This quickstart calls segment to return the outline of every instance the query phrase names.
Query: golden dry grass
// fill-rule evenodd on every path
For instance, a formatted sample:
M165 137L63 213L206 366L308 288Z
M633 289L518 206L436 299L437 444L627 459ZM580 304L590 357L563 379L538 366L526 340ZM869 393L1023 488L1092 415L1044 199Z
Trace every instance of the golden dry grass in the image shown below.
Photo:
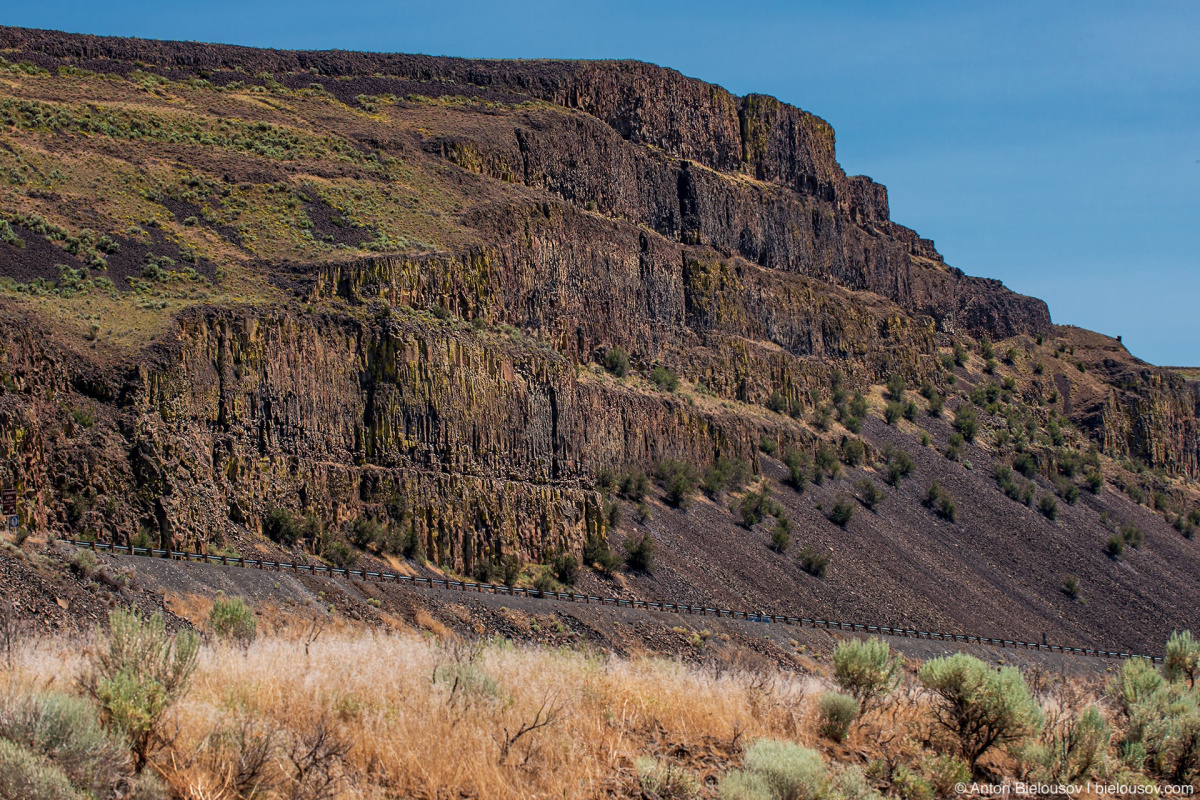
M299 628L280 635L260 638L247 649L217 644L205 645L190 692L176 710L170 728L175 741L158 755L156 765L176 794L188 798L235 798L231 774L237 753L227 744L249 719L254 735L272 735L276 750L267 771L276 787L263 796L287 796L295 770L286 753L322 725L350 749L333 771L340 776L336 797L507 798L625 796L638 785L634 760L645 755L661 758L712 780L736 763L742 745L758 736L781 736L816 745L809 721L815 684L811 677L758 674L737 669L701 670L661 659L624 659L571 651L522 648L503 642L476 644L415 634L326 633L313 641ZM70 687L86 668L87 648L65 641L44 641L26 649L13 672L0 679L18 687ZM547 724L517 737L522 727L549 720Z
M946 796L967 765L938 755L956 752L956 742L934 723L933 695L921 689L909 664L901 688L857 719L841 743L822 738L818 700L832 685L823 677L777 671L746 650L702 668L656 657L625 658L577 650L517 646L504 639L470 641L423 632L375 632L293 619L244 648L215 642L205 644L188 693L170 714L162 747L150 762L176 796L187 800L415 798L580 798L641 796L644 776L680 774L687 791L672 798L717 798L721 779L740 766L746 747L759 738L781 739L820 751L836 780L863 769L873 789L827 794L827 800L879 800L878 789L899 796ZM49 689L76 691L91 662L92 642L49 638L24 645L11 669L0 669L0 694ZM1103 680L1032 670L1026 676L1047 717L1046 728L1029 742L1049 746L1070 731L1071 721L1105 695ZM984 756L982 775L1024 779L1046 774L1035 751L997 749ZM1111 747L1094 766L1095 778L1123 783L1151 783L1145 774L1125 766ZM1101 703L1107 717L1119 742L1122 728L1115 709ZM198 615L205 604L187 596L175 602Z

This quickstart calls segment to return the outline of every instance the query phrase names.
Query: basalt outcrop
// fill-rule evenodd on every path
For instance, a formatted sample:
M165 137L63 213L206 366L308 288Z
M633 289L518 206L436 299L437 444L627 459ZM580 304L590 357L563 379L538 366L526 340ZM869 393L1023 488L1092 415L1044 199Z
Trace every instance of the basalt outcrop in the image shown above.
M984 336L1021 346L1058 335L1044 303L946 265L931 241L890 219L886 188L863 176L847 176L835 159L833 128L809 113L762 95L738 96L670 70L633 62L501 62L379 54L274 51L0 28L0 47L14 76L4 89L24 104L5 119L22 155L6 198L51 217L46 237L64 269L9 288L0 303L0 437L5 481L19 486L26 520L39 527L127 540L141 528L160 541L201 546L260 531L271 507L313 514L333 528L363 516L384 517L416 534L434 560L460 570L513 553L531 561L572 549L609 525L594 479L600 471L681 459L703 466L724 455L758 466L764 437L780 448L814 448L816 435L803 419L830 401L835 372L846 390L867 389L895 374L949 391L938 348ZM1058 370L1037 383L1062 382L1062 413L1082 424L1105 450L1194 478L1200 471L1197 392L1176 376L1140 364L1101 338L1078 343L1088 378ZM104 341L105 318L82 331L55 322L58 311L79 314L82 253L101 232L128 253L153 246L148 269L132 256L112 308L165 309L152 281L186 255L224 294L217 303L178 291L157 332L132 346ZM82 218L79 182L38 175L57 189L33 188L26 165L66 155L99 159L138 215ZM408 248L410 229L388 229L369 204L377 189L430 241ZM645 379L655 365L670 370L690 388L685 394L659 391ZM599 366L617 348L630 354L633 374L622 381ZM18 236L35 237L41 219L0 206ZM258 234L237 226L256 202L276 215ZM289 258L265 259L255 247L271 235L290 243ZM251 136L225 135L239 113ZM93 118L105 102L126 116Z

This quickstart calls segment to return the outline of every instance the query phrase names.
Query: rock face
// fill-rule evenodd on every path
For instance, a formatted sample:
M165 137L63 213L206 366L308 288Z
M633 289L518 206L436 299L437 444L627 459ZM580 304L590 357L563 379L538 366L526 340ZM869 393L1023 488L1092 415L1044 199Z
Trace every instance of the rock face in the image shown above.
M194 546L261 531L268 511L277 504L339 526L364 515L388 518L416 535L437 562L462 571L513 553L531 561L580 546L608 525L594 479L602 468L650 467L668 457L705 465L724 455L758 466L763 436L781 447L814 447L814 434L799 419L829 402L835 371L846 388L865 388L899 372L913 383L942 380L936 351L957 336L1032 337L1055 332L1045 304L946 265L930 241L890 220L886 188L837 165L831 126L813 115L763 95L740 97L672 71L631 62L504 62L336 52L296 52L102 38L0 27L0 49L35 66L228 85L317 87L357 121L344 152L371 155L368 166L259 159L167 142L153 157L232 183L286 184L297 170L326 185L392 158L416 165L472 198L453 218L465 233L453 247L244 264L246 271L272 291L221 306L191 303L151 342L121 350L65 332L16 294L0 300L0 477L19 486L30 520L55 532L86 531L122 541L142 528L163 542ZM1149 368L1122 384L1130 360L1122 357L1088 403L1077 400L1074 413L1109 450L1192 476L1200 475L1196 391ZM656 365L666 366L695 389L686 395L656 391L644 377ZM382 122L364 121L369 96L418 97ZM597 366L618 346L629 353L638 379L616 380ZM180 227L202 224L204 197L169 206ZM127 144L96 135L115 153Z
M426 147L458 165L504 181L518 181L611 216L635 221L684 244L703 244L762 265L881 294L914 313L931 315L944 329L1001 337L1049 330L1050 318L1044 302L1007 292L998 282L971 278L943 264L932 242L889 220L886 188L862 176L847 177L835 158L833 129L821 118L762 94L739 98L718 87L640 62L503 62L388 54L256 50L236 47L71 35L0 27L0 45L56 64L63 59L91 66L149 62L170 73L237 69L239 73L291 73L298 86L315 78L329 92L350 101L363 87L355 81L386 75L424 93L484 92L505 100L536 98L583 114L529 114L529 124L502 131L482 120L474 135L429 141Z

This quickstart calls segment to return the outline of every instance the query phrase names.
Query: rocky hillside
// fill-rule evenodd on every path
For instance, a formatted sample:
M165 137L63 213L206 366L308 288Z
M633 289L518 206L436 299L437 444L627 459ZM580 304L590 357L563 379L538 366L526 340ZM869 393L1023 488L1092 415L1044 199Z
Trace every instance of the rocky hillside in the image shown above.
M668 588L879 615L884 624L910 619L999 626L1019 612L1022 626L1156 646L1200 601L1194 480L1200 473L1199 394L1184 374L1137 362L1114 340L1052 324L1045 304L946 265L929 240L890 220L885 187L840 169L828 123L767 96L737 96L666 69L633 62L500 62L337 52L286 52L0 29L0 474L19 489L25 524L48 532L210 547L256 546L264 532L330 558L341 539L391 557L423 553L441 567L467 573L581 553L589 540L617 542L650 531L664 550L660 572L630 578L647 596ZM892 477L898 450L916 463L877 511L829 528L830 507ZM826 578L808 562L767 549L767 530L786 517L796 540L832 554ZM747 527L737 512L760 478L782 505ZM657 514L612 483L659 471ZM933 480L957 493L957 520L925 501ZM1068 573L1097 585L1086 603L1062 589ZM690 504L691 474L709 471L708 499ZM830 496L783 485L797 470ZM1004 568L1015 535L1027 538L1021 559ZM1122 555L1105 552L1108 535L1132 543ZM703 553L729 567L719 586ZM361 533L376 524L402 547ZM933 566L943 581L908 580ZM928 542L945 523L955 540ZM949 606L946 580L962 584ZM910 548L899 562L880 553Z

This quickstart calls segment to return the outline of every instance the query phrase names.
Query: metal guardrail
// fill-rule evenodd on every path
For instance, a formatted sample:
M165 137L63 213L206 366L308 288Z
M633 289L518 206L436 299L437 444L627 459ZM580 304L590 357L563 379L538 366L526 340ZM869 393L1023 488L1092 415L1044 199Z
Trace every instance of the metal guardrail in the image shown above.
M1069 654L1087 657L1124 659L1141 658L1156 663L1163 663L1163 657L1124 652L1035 643L990 637L826 620L817 618L766 614L676 603L603 597L569 592L547 591L497 584L403 575L387 572L333 567L321 564L306 564L158 549L65 539L58 540L77 547L119 554L164 558L181 561L289 572L319 576L371 579L425 588L443 588L511 596L516 596L725 618L770 624L781 624L828 630L837 630L900 637Z

